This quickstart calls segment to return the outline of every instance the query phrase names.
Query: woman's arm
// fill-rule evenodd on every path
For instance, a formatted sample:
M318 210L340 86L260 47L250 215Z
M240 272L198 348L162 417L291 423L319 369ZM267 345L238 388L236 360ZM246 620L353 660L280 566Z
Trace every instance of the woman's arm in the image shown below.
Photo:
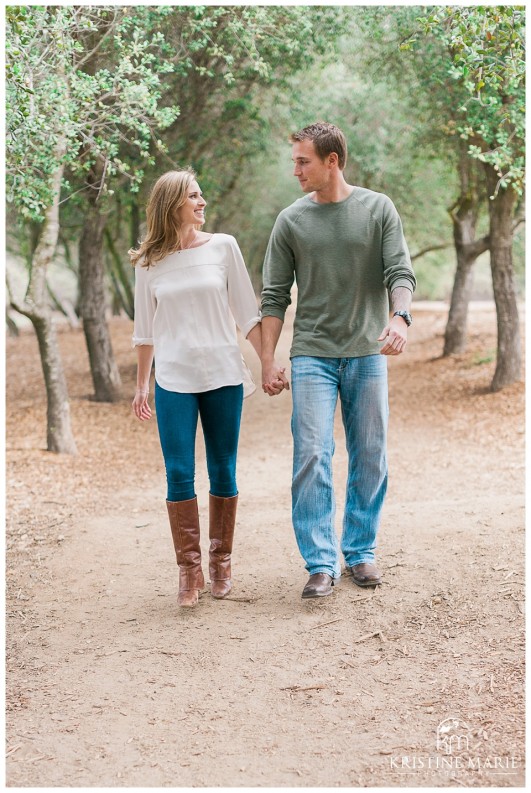
M151 417L152 413L148 403L150 377L153 361L154 353L154 349L152 345L140 345L136 347L137 351L137 385L134 399L132 405L133 411L138 419L142 421L147 420Z
M288 391L290 387L288 381L284 374L285 368L277 367L278 375L277 377L272 377L272 380L268 387L268 390L264 389L270 396L279 394L285 387ZM251 329L246 338L250 341L258 356L261 360L262 352L262 323L260 322Z
M262 345L261 342L262 338L261 327L261 323L259 322L251 329L246 338L251 343L257 354L260 359L261 357L261 349Z
M251 342L260 359L262 355L262 331L259 311L256 304L256 298L248 272L236 240L233 240L231 265L228 280L229 304L234 317L238 326L247 339ZM285 388L289 389L289 384L284 375L285 369L279 369L277 378L270 384L270 395L278 394ZM247 329L252 325L251 330Z

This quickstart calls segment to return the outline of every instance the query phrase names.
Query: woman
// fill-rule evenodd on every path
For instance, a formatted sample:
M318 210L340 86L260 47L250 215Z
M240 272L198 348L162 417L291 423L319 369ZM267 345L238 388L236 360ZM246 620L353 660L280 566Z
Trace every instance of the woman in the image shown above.
M238 439L242 407L244 366L237 339L234 321L259 355L261 350L261 325L255 295L239 247L234 237L222 233L209 234L200 230L205 221L205 201L192 170L167 172L155 182L147 207L147 234L138 249L130 251L132 264L136 267L134 336L133 345L138 349L137 386L132 408L141 422L152 417L148 401L150 373L155 356L155 403L157 420L167 479L167 509L180 574L178 602L181 607L194 607L205 582L201 566L200 532L197 499L194 484L196 427L200 415L205 441L209 482L209 571L213 598L224 598L231 590L231 555L238 497L235 475Z

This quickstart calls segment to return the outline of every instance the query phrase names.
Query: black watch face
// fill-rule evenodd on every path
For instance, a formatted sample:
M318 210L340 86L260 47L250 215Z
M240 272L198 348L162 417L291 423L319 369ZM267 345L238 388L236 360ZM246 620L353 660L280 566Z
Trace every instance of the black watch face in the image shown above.
M412 317L410 313L405 311L398 311L400 312L395 312L395 315L400 316L405 320L408 326L412 324Z

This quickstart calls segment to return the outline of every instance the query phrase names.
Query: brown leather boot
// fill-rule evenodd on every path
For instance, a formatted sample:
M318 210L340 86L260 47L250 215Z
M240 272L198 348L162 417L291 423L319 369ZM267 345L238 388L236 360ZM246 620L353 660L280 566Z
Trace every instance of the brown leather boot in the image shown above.
M238 496L225 498L209 495L209 536L211 541L209 552L209 570L211 585L211 593L214 598L220 599L225 597L232 590L231 573L231 556L235 524Z
M189 500L174 502L166 501L172 535L179 571L179 584L178 605L184 607L192 607L197 604L200 590L205 586L203 573L201 567L200 530L197 497Z

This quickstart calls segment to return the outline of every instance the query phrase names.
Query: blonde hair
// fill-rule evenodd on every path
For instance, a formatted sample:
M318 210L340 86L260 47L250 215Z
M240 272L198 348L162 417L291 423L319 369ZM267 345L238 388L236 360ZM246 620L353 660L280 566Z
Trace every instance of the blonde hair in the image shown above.
M146 235L137 249L132 248L128 251L133 267L142 259L141 265L148 268L179 248L181 243L181 226L178 216L177 210L187 202L189 186L196 178L195 172L191 169L177 171L170 171L162 175L155 183L151 191L146 210ZM197 225L195 229L200 229L201 225Z

